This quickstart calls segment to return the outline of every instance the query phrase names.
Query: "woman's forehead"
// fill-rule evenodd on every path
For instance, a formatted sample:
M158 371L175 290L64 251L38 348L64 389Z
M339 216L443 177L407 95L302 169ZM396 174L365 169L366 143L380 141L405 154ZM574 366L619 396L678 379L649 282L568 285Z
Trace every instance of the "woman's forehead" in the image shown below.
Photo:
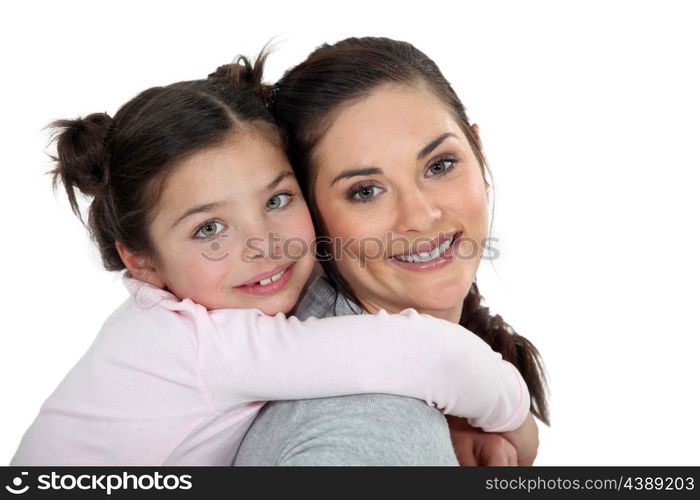
M446 133L452 133L466 143L466 137L448 109L434 94L425 88L393 84L380 87L369 95L346 106L337 113L316 148L315 156L325 167L340 162L345 163L378 161L384 157L396 155L414 155L421 149L425 142Z

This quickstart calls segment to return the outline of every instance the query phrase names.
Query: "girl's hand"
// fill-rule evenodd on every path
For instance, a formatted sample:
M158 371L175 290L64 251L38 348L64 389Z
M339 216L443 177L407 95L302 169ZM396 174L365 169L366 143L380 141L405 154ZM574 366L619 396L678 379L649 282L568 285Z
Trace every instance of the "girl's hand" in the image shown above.
M538 431L533 415L529 413L527 418L521 427L516 430L502 433L503 437L509 441L515 448L517 452L517 465L526 466L532 466L536 457L539 444Z
M470 426L465 419L448 416L452 443L458 460L461 466L503 466L532 465L536 456L538 444L538 431L531 414L522 426L517 430L502 434L492 433L487 433L480 429Z

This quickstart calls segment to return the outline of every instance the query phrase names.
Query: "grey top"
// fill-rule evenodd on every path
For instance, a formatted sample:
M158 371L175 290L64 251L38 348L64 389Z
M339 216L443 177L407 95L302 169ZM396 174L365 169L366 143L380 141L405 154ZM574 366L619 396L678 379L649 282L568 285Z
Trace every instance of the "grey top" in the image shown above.
M364 394L350 396L304 400L270 402L262 410L249 430L239 450L234 465L277 465L298 466L321 465L458 465L451 443L447 422L440 411L417 399L383 394ZM295 313L300 318L337 316L364 313L359 306L342 295L338 295L322 276L317 276L309 286Z

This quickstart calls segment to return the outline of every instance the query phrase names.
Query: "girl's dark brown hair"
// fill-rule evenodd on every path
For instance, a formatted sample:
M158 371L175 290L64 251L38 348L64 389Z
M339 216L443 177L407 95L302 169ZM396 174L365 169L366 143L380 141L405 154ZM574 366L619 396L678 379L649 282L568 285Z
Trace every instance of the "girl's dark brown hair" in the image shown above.
M263 50L253 64L241 55L234 63L220 67L206 79L174 83L167 86L151 88L139 94L120 108L113 118L105 113L97 113L73 120L59 120L52 124L57 153L54 159L56 166L52 171L54 188L62 181L74 213L82 220L76 191L93 198L88 210L88 227L92 238L98 246L106 270L118 271L125 268L114 244L118 241L133 253L143 253L157 259L157 254L148 230L151 215L168 173L179 161L196 152L223 142L233 133L248 127L254 127L282 145L282 135L265 103L270 88L262 83L262 70L268 50Z
M475 155L480 163L485 182L488 168L478 136L471 129L463 104L433 61L409 43L385 38L366 37L362 38L349 38L332 45L325 44L309 55L307 59L287 72L272 91L271 109L288 135L288 153L313 217L318 235L324 235L322 221L315 200L314 186L317 173L317 164L314 160L315 149L340 107L354 100L368 95L381 85L391 83L427 86L445 105L465 134ZM519 335L498 315L491 315L488 308L482 305L482 298L475 280L464 301L460 324L478 335L520 371L528 386L531 396L531 412L543 422L549 424L547 385L543 364L538 351L525 337ZM318 254L329 280L339 293L359 302L350 288L338 271L327 244L319 237Z

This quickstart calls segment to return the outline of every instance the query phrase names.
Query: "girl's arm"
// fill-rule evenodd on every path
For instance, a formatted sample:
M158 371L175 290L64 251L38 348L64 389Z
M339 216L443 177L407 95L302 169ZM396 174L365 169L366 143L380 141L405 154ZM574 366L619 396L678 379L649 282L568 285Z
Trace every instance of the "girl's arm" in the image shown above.
M382 311L375 315L348 316L301 321L294 317L287 319L282 313L271 318L257 310L215 310L198 315L199 365L205 387L215 402L224 406L262 400L303 399L365 393L387 393L422 399L448 413L468 418L471 425L495 432L519 428L529 412L529 394L520 373L482 340L459 325L418 313L411 309L392 316Z

